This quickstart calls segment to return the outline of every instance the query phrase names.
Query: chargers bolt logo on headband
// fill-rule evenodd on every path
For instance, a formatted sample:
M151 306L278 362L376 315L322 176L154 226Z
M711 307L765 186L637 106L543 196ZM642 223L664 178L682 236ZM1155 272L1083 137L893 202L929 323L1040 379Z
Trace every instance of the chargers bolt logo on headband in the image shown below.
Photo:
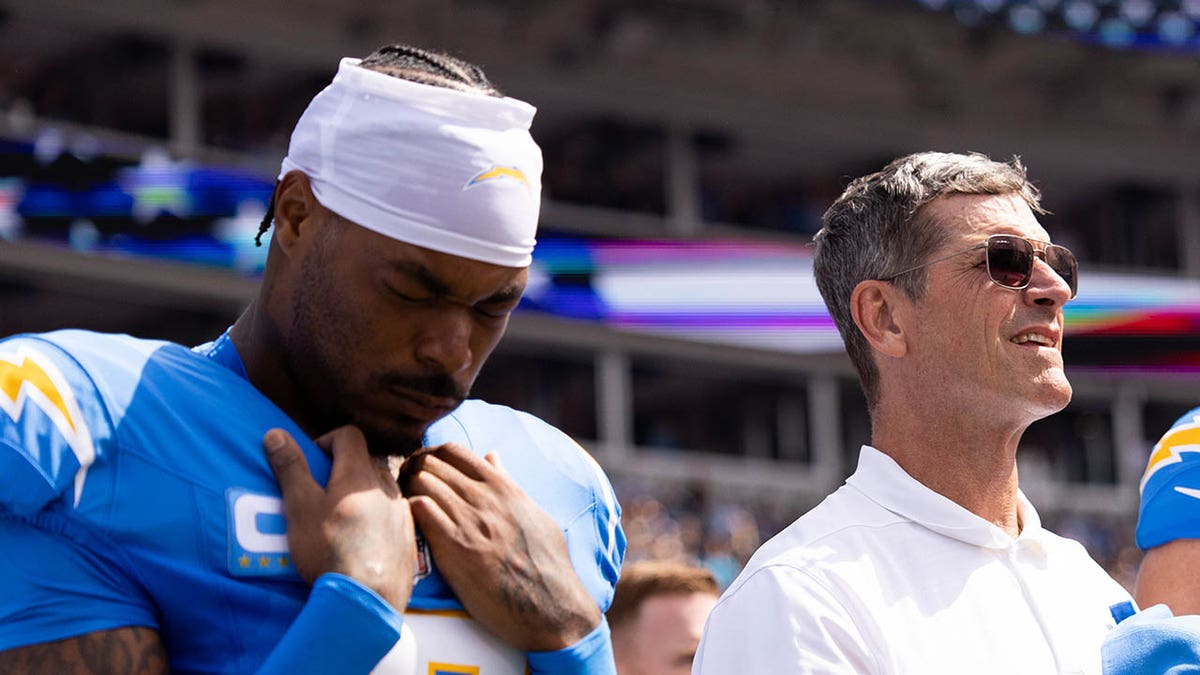
M464 190L485 181L497 179L508 179L516 181L522 184L527 188L530 187L530 183L523 172L515 167L499 166L494 166L486 170L477 174L464 186Z

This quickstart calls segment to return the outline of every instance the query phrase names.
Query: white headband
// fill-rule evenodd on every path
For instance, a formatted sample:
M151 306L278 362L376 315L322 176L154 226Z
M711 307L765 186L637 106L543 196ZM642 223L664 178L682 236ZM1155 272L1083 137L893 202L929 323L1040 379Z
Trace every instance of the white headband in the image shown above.
M458 256L509 267L522 267L530 265L540 204L542 155L528 131L536 108L522 101L416 83L358 66L359 59L344 58L332 82L313 99L292 132L288 156L283 160L279 178L296 169L308 176L318 201L333 212L366 228L403 242Z

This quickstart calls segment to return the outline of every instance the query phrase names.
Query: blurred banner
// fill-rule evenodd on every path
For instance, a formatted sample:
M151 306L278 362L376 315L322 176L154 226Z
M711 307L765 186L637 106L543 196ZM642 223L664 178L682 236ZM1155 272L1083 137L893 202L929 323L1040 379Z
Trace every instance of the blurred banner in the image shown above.
M843 347L812 278L812 249L805 244L747 239L664 240L568 237L542 233L522 308L569 318L601 322L618 328L730 345L805 354L836 353ZM253 243L273 188L273 181L251 172L172 161L162 151L149 150L137 161L118 161L95 152L63 147L61 140L50 131L32 143L0 142L0 238L53 241L85 253L145 256L225 268L252 275L260 272L268 250ZM1200 371L1200 281L1175 277L1093 272L1084 260L1078 297L1067 306L1067 363L1077 367L1160 372Z

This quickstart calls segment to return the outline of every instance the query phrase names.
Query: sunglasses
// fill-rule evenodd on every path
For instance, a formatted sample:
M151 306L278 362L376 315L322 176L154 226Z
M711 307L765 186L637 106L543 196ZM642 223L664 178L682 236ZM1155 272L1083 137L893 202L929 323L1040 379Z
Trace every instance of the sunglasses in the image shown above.
M882 279L889 282L907 273L980 249L986 249L986 265L990 280L997 285L1007 289L1018 290L1026 288L1031 283L1035 258L1042 258L1070 287L1070 298L1074 298L1077 292L1078 274L1076 258L1070 250L1062 246L1038 242L1014 235L995 234L988 237L986 241L962 251L912 267Z

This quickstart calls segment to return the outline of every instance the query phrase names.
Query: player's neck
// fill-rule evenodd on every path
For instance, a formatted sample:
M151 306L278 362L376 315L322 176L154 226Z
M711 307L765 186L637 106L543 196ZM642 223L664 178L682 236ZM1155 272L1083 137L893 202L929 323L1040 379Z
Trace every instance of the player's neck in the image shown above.
M311 416L291 374L285 356L285 349L279 332L272 321L266 315L259 301L255 300L235 322L230 331L230 338L238 352L251 384L268 398L311 436L319 435L311 422Z

